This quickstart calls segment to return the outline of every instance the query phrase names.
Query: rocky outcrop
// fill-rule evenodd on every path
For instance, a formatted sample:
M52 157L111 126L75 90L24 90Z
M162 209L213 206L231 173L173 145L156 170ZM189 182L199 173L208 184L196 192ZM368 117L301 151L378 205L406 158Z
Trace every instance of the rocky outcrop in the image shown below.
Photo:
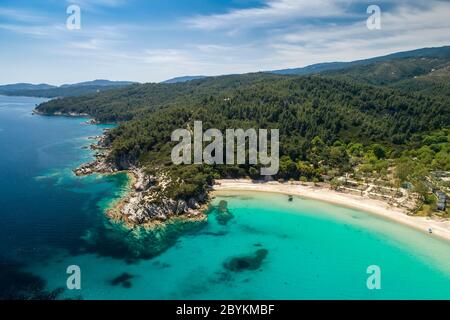
M74 170L74 172L77 176L81 176L88 175L96 173L106 174L110 174L118 172L119 170L115 164L110 161L108 157L109 153L109 147L106 141L106 136L105 135L90 137L88 139L92 140L96 140L96 143L90 144L89 149L98 151L94 156L95 160L91 162L82 165ZM108 129L104 129L104 133L106 133Z
M107 154L103 153L98 153L94 155L95 160L89 163L84 164L74 170L74 172L77 176L81 176L93 174L97 173L106 174L110 174L115 173L119 171L112 163L108 162L107 158Z
M129 194L126 198L122 200L122 204L117 207L119 214L125 218L125 220L134 224L143 224L156 220L164 221L173 216L189 215L191 217L201 215L201 207L207 200L206 194L196 198L192 198L188 200L174 199L169 198L164 195L166 186L170 184L169 178L162 173L152 176L147 175L142 169L135 168L130 170L135 177L135 181Z
M89 125L96 125L101 123L97 120L95 119L89 119L91 120L87 120L85 123Z
M115 220L121 220L133 225L142 225L150 223L153 221L165 221L174 216L178 217L185 216L195 220L202 217L202 206L207 202L208 198L207 194L185 200L177 199L173 199L167 196L167 189L172 183L179 183L171 180L166 173L160 170L154 170L153 175L148 174L143 169L136 165L136 160L130 155L116 157L114 162L110 161L109 152L109 145L106 135L95 137L90 138L98 141L90 145L90 148L97 151L94 161L82 165L73 171L78 176L88 175L97 173L104 174L111 174L126 170L132 177L132 183L126 196L113 208L109 210L108 214Z
M217 210L216 219L220 225L226 225L230 220L234 218L233 214L229 211L227 206L228 206L227 202L223 200L222 199L219 203Z
M40 110L37 106L32 112L33 115L38 115L57 116L76 117L89 117L89 114L85 113L71 112L65 112L61 111L49 112ZM97 123L96 120L90 120L95 122L92 123Z

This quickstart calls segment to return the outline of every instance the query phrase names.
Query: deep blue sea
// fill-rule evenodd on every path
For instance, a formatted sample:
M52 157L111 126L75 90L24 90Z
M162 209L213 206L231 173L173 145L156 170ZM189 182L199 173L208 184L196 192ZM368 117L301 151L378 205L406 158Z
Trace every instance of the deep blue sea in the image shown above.
M443 241L363 212L296 197L290 202L285 195L256 193L220 193L213 201L206 223L186 227L175 226L157 234L138 229L130 230L109 221L103 211L127 189L127 175L76 177L71 169L92 159L92 152L87 147L92 141L89 137L98 136L107 125L86 125L88 119L31 115L31 110L44 99L0 96L0 299L229 299L450 299L450 244ZM68 265L78 265L81 271L81 290L69 290L66 286ZM369 265L377 265L381 269L380 290L369 290L366 285Z

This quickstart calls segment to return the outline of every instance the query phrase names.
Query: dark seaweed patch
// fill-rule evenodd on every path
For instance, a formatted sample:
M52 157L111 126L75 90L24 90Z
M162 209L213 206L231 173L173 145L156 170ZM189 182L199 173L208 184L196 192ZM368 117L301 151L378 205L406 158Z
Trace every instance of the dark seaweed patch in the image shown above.
M83 239L82 246L79 251L83 252L95 253L100 256L105 256L123 260L129 264L137 263L140 259L150 259L160 254L169 248L175 245L181 236L196 233L204 226L204 222L177 222L167 224L166 228L154 230L146 230L137 226L134 233L129 231L131 230L123 228L119 225L110 224L108 228L91 229Z
M204 235L213 236L224 236L229 232L223 231L219 231L221 232L205 232L201 233Z
M247 256L233 257L228 261L224 263L224 267L228 270L235 272L239 272L247 270L255 270L259 269L263 261L266 257L268 253L268 249L258 249L254 254Z
M125 288L131 288L132 286L131 279L135 278L135 276L125 272L111 280L110 283L111 285L116 286L120 285Z
M0 259L0 300L55 300L64 290L64 288L60 288L50 291L45 290L46 284L45 280L29 272L23 271L24 266L23 264L8 260Z
M156 267L158 267L162 269L165 269L170 267L171 265L167 263L163 263L159 261L154 261L152 264Z

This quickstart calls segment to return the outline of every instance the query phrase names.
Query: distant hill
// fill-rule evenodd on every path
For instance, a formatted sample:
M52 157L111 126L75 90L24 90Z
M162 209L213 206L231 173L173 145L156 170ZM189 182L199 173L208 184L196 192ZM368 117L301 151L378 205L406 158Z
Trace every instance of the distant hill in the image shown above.
M284 69L269 71L264 71L267 73L282 75L309 75L323 73L328 73L328 72L344 70L356 67L361 67L374 64L374 63L389 62L393 60L412 58L433 58L442 60L450 57L450 46L442 46L444 47L429 48L425 48L395 53L383 56L349 62L328 62L315 64L304 67ZM206 76L184 76L173 78L160 83L179 83L206 78ZM354 71L360 71L364 73L368 73L368 70L358 69ZM411 71L414 77L416 76L415 72Z
M17 84L0 85L0 92L10 92L20 90L40 90L47 89L56 88L56 86L54 86L46 84L40 84L20 83L15 83Z
M162 82L162 83L169 84L177 83L181 83L189 81L201 79L206 78L206 76L183 76L181 77L177 77L170 79L167 80Z
M445 97L450 98L450 62L445 63L447 64L442 65L438 68L433 68L430 72L397 82L393 86L403 91L410 91L436 96L440 95Z
M315 64L300 68L294 68L286 69L271 71L267 71L267 73L277 74L282 75L306 75L318 73L325 71L342 69L348 67L349 63L345 62L331 62L327 63L323 63Z
M269 73L284 75L305 75L340 70L352 67L368 65L377 62L389 61L396 59L421 57L444 58L450 57L450 46L443 46L445 47L428 48L418 49L410 51L400 52L391 54L384 56L377 57L349 62L332 62L315 64L300 68L282 69L283 70L266 71Z
M446 58L420 57L395 59L395 60L375 62L367 65L354 66L339 70L323 72L322 75L337 77L342 77L356 81L376 85L389 85L403 80L416 78L430 76L434 73L446 73L440 70L443 69L447 69L450 64L450 56Z
M136 84L136 82L126 81L114 81L99 79L100 80L95 80L91 81L83 82L72 84L65 84L61 86L61 88L70 87L78 87L93 86L102 87L119 86L117 87L125 86L133 84Z
M450 97L450 50L438 50L434 51L424 50L422 56L406 57L406 55L390 60L379 60L369 64L359 65L352 65L339 70L331 70L320 73L320 76L379 86L386 86L398 89L404 92L415 93L420 93L435 96L443 96ZM417 54L421 51L415 51Z
M302 68L297 68L271 71L267 73L283 75L311 75L349 81L360 84L364 84L394 88L406 93L419 93L437 97L450 97L450 46L433 48L426 48L403 52L396 53L383 56L350 62L339 62L323 63L312 65Z
M66 84L59 86L55 86L47 84L37 84L39 85L24 83L13 84L0 86L0 94L15 96L28 96L52 98L55 97L67 97L84 95L88 94L97 93L108 90L115 89L135 84L137 82L123 81L96 80L90 81L72 84Z

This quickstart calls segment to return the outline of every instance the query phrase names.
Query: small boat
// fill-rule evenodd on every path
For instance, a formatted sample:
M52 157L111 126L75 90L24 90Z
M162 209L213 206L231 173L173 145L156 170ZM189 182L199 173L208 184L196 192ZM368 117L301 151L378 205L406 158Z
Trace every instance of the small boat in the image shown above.
M428 231L431 235L433 233L432 228L429 228Z
M293 196L291 195L288 196L288 201L292 202L293 200Z

